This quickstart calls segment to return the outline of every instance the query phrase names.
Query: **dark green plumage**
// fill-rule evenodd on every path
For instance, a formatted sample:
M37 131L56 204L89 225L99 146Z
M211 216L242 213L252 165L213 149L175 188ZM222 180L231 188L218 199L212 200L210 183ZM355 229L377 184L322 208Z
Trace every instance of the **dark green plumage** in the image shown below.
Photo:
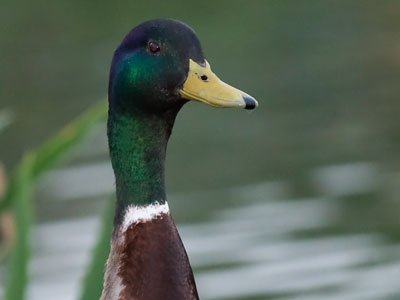
M108 131L110 154L116 178L117 194L117 204L116 225L120 222L124 208L130 204L142 205L156 202L163 203L166 199L164 179L164 165L167 142L177 113L186 101L179 94L189 69L189 58L195 59L200 63L204 63L204 59L199 41L192 30L182 23L172 20L154 20L142 24L135 28L129 33L115 52L111 67L109 87L109 110ZM157 41L161 49L156 54L149 51L148 45L149 41Z

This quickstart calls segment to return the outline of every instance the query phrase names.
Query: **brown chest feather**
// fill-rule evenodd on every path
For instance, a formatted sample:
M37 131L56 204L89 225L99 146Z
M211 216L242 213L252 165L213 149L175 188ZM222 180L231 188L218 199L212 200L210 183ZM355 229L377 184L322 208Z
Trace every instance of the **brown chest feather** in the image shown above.
M156 219L145 222L136 223L129 226L126 232L117 234L113 239L111 252L109 257L102 300L182 300L193 300L198 299L197 292L192 272L187 255L173 220L169 214L162 214ZM120 290L112 292L112 288ZM108 264L117 264L112 267ZM112 280L117 281L113 284ZM107 274L113 272L115 274Z

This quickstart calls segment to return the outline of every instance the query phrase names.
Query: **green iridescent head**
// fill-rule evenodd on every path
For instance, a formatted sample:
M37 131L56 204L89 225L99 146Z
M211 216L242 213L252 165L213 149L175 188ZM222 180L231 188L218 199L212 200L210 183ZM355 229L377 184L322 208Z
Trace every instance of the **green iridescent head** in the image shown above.
M129 32L115 52L111 68L109 90L110 106L118 105L126 109L133 108L138 108L156 110L162 110L176 105L181 106L184 102L179 93L188 74L190 58L201 64L205 62L200 43L192 29L178 21L157 19L143 23Z
M220 81L211 70L209 65L204 57L199 40L192 29L181 22L169 19L156 19L140 24L129 32L115 52L112 63L110 75L109 92L110 110L117 109L128 110L137 109L147 111L164 111L172 107L180 108L187 100L195 100L219 107L240 107L251 109L258 104L252 97Z

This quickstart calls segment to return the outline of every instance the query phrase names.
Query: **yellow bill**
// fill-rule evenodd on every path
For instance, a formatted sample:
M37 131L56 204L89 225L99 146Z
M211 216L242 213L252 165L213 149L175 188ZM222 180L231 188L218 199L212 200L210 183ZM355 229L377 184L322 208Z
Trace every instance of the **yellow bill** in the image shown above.
M258 102L251 96L221 81L211 70L210 66L206 60L206 67L202 66L190 59L188 76L180 92L181 96L186 99L199 101L215 107L236 107L248 109L253 109L258 106Z

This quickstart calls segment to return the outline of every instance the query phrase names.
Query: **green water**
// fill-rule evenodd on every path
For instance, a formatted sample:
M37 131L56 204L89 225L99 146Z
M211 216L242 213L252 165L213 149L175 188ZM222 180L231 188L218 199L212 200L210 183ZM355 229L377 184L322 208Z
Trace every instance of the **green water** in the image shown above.
M201 296L208 299L400 299L400 288L395 289L400 259L400 133L399 129L400 61L400 3L396 1L223 1L206 2L150 1L141 2L129 1L88 3L80 1L5 1L0 2L0 111L6 109L14 114L14 121L0 132L0 159L9 170L20 158L22 153L38 145L72 118L106 94L109 65L113 51L130 28L144 20L156 17L169 17L182 20L194 28L201 40L208 60L217 74L225 81L253 95L261 104L255 112L212 109L197 103L188 103L180 113L168 148L167 183L170 205L192 257ZM78 190L97 183L89 180L82 186L72 179L65 181L67 191L79 189L65 201L52 201L63 194L63 185L45 180L38 192L37 220L42 224L97 216L105 202L100 193L82 195ZM103 127L92 138L95 144L84 145L61 169L108 164ZM112 181L107 171L99 180ZM313 259L313 248L320 259ZM351 255L334 257L332 253ZM64 272L61 265L55 274ZM227 247L212 248L219 243ZM111 184L104 194L113 189Z

